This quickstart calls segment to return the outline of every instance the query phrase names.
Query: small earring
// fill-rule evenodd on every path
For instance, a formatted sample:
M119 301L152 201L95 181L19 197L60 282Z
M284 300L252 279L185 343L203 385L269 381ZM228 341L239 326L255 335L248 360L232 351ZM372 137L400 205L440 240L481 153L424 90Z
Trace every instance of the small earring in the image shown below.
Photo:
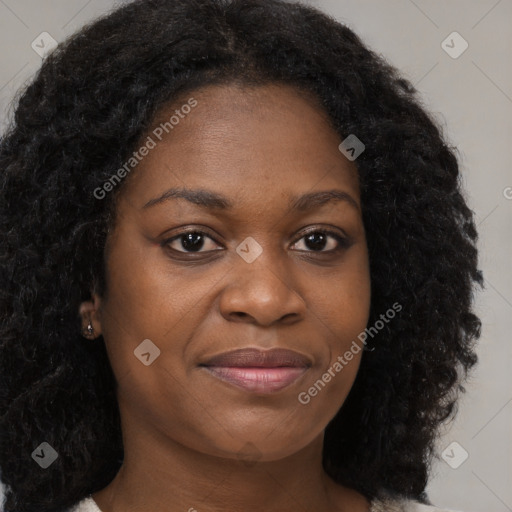
M90 318L87 326L84 330L83 328L83 335L86 337L93 337L94 333L94 329L92 325L91 319Z

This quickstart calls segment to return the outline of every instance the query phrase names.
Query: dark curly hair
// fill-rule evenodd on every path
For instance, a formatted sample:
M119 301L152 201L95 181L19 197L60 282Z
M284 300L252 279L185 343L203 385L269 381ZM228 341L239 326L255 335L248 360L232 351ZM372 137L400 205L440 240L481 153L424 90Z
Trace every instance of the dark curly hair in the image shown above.
M93 282L101 296L105 290L105 243L115 221L116 201L124 186L100 201L93 194L130 156L160 110L179 95L212 84L287 84L316 95L340 137L355 134L367 146L356 162L360 179L362 209L370 260L371 300L369 326L396 301L404 309L370 341L375 350L365 352L356 380L342 408L326 428L323 455L324 469L333 479L373 499L383 492L428 502L425 491L440 426L455 416L455 405L470 368L478 361L473 346L480 335L481 322L472 310L475 283L483 286L482 274L477 268L477 234L472 213L463 197L456 148L447 145L440 126L422 104L413 85L379 55L367 48L353 31L312 7L280 0L135 0L84 27L47 57L32 82L18 96L15 115L0 144L0 464L6 489L5 512L61 511L111 483L124 458L115 380L103 342L92 344L80 335L79 303L90 298ZM32 451L45 440L60 454L50 470L42 470L31 458Z

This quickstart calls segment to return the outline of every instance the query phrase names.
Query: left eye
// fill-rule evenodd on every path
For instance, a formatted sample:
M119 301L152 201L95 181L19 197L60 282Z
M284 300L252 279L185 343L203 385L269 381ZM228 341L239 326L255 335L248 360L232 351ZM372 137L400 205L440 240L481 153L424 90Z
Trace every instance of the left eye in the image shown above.
M306 252L335 252L340 250L349 246L349 241L344 237L334 232L322 230L317 230L315 231L311 231L302 236L296 243L304 239L304 245L315 248L311 251ZM330 249L324 250L326 245L330 245ZM327 242L330 237L331 243Z
M320 230L312 231L305 234L292 245L296 246L300 241L304 240L305 249L298 248L297 250L308 252L335 252L348 247L350 243L348 239L332 231ZM164 241L162 245L167 246L178 252L185 253L210 252L209 250L201 251L205 245L205 239L209 239L215 247L217 244L213 238L205 232L196 230L182 233L170 239ZM177 242L180 245L182 250L171 245ZM214 247L210 250L216 250Z

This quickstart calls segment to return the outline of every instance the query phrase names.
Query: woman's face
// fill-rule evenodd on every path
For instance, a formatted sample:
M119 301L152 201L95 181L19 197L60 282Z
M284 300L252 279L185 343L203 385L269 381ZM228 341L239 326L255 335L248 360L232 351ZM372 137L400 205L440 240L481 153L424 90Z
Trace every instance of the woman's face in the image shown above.
M367 325L370 303L370 284L367 248L361 210L357 168L337 149L341 141L317 105L287 86L274 85L245 90L232 86L215 86L198 90L161 115L148 134L155 143L132 172L119 199L116 229L110 234L107 261L107 295L96 299L95 327L103 334L118 387L118 397L124 430L128 424L141 436L166 438L208 454L230 458L278 459L294 453L318 438L343 403L356 377L362 352L353 350L350 362L344 356ZM285 348L299 353L310 363L303 368L239 370L201 366L216 355L242 348ZM207 200L173 196L168 190L207 191ZM160 127L177 111L171 128ZM220 375L240 378L235 383L224 380ZM339 356L347 363L339 369Z

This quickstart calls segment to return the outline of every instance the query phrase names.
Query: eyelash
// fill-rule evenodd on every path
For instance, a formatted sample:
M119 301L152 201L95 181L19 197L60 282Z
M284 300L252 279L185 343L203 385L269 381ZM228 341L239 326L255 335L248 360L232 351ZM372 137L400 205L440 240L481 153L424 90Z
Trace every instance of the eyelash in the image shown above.
M315 228L303 233L301 237L296 240L293 245L309 235L320 233L333 237L338 243L338 247L327 251L300 250L299 252L303 252L317 254L328 254L333 255L349 248L352 243L350 239L341 235L334 231L324 228ZM172 242L187 234L191 233L200 235L204 235L214 241L218 245L220 245L208 232L197 229L189 229L179 233L171 238L162 241L161 246L165 248L168 248L175 253L180 254L197 254L217 252L219 250L207 251L180 251L173 249L169 246Z

